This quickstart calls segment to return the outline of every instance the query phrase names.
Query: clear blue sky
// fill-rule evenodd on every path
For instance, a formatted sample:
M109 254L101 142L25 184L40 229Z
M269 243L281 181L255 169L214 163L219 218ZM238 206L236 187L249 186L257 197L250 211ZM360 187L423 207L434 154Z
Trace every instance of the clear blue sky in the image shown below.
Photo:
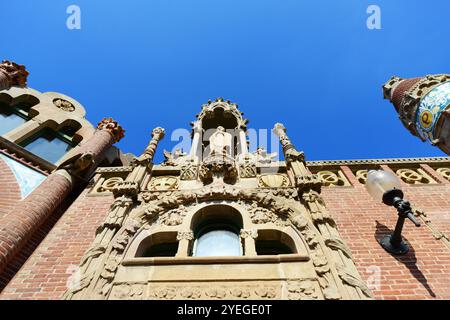
M256 0L142 0L112 1L88 0L14 0L4 4L0 14L0 58L13 60L26 65L30 73L29 86L43 92L54 91L69 95L83 104L88 111L87 119L94 123L106 116L113 116L126 130L126 138L117 145L125 152L140 153L147 145L153 126L163 126L169 134L159 151L160 160L163 147L171 150L170 132L177 128L187 128L203 102L220 96L238 103L253 128L272 128L275 121L284 123L291 138L299 149L305 150L307 160L434 156L440 156L444 153L409 134L399 121L392 105L382 97L381 85L393 75L408 77L420 76L430 73L449 73L450 62L448 58L450 23L448 19L450 0L421 1L415 0L274 0L270 1ZM367 8L371 4L380 5L382 12L382 30L370 30L366 28ZM81 7L81 30L69 30L66 26L66 8L73 3Z

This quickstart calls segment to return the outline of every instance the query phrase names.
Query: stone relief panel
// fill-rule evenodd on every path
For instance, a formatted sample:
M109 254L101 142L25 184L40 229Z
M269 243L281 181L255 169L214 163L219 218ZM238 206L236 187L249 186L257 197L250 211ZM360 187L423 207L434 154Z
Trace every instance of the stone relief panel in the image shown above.
M334 170L329 170L316 172L324 186L336 187L345 186L351 186L351 185L347 179L342 171L338 169Z
M356 178L361 184L365 184L367 180L368 172L370 170L356 170L358 171L354 172Z
M258 206L257 202L252 204L248 206L248 211L250 215L251 221L255 224L260 224L273 223L278 226L282 227L290 225L287 219L279 216L270 210L259 206Z
M181 168L180 176L180 180L196 180L198 176L198 166L191 161L187 161Z
M434 184L437 182L429 176L425 171L419 168L401 168L399 169L394 169L395 172L400 179L404 182L408 184L414 184L412 185L423 184Z
M112 191L118 184L123 182L125 178L124 174L121 175L123 176L117 176L110 174L106 173L101 175L99 179L95 182L90 192L90 194L108 194L112 193Z
M438 172L441 175L446 179L450 181L450 167L442 167L435 169L437 173Z
M161 191L177 189L178 187L178 178L173 176L160 176L158 177L153 177L150 181L147 187L148 190L153 191Z
M290 182L288 176L284 174L269 174L265 175L262 175L258 177L258 183L260 187L267 188L277 188L286 187L290 186Z
M198 299L205 300L217 300L224 299L235 300L252 299L265 300L277 299L294 300L316 300L322 298L319 283L314 279L289 279L280 281L268 281L229 283L209 283L205 284L196 282L183 284L175 283L125 283L115 284L112 289L109 299L114 300L194 300Z

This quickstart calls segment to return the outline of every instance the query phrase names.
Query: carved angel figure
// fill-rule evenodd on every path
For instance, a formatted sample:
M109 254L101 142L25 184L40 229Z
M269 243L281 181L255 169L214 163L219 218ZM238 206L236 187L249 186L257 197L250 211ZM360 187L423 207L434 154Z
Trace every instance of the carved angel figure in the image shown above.
M177 166L181 164L185 159L184 158L187 154L182 151L182 150L178 148L171 152L164 150L163 152L165 159L165 161L160 165L167 166Z
M252 154L256 157L258 163L270 163L274 160L273 159L277 157L277 153L276 152L272 153L267 153L267 151L262 147L258 147L256 151Z

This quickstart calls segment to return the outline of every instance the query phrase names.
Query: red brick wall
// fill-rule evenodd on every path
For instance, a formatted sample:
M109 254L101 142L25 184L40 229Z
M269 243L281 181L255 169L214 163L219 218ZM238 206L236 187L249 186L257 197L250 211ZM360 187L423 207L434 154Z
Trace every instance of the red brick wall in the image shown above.
M112 196L86 197L87 190L83 192L76 201L71 205L20 270L0 294L0 299L59 299L66 290L66 283L70 274L67 269L72 265L78 265L83 255L94 239L96 229L103 221L113 200Z
M9 167L4 160L0 158L0 220L14 205L14 204L21 200L20 188L13 173Z
M353 254L356 265L362 277L367 281L373 277L372 271L379 268L381 279L379 290L373 290L376 299L450 299L450 249L446 247L442 241L435 238L430 229L422 222L422 227L416 228L408 219L405 223L403 234L410 244L410 251L407 255L394 257L386 252L377 242L383 235L390 234L395 227L397 216L396 210L383 204L378 204L367 194L363 185L358 183L350 171L344 168L344 172L355 187L332 187L324 188L322 193L329 209L336 221L341 235L349 246ZM439 230L448 233L450 224L450 185L448 182L434 185L404 185L406 197L414 206L425 211L434 226Z
M380 271L380 290L373 290L376 299L450 299L450 251L441 240L436 239L429 228L423 223L422 227L417 228L407 220L403 234L412 247L406 256L394 257L383 250L378 243L379 238L392 232L398 217L395 209L376 203L365 191L364 186L359 183L348 168L343 167L344 172L352 184L352 187L331 187L323 188L323 195L329 209L336 221L342 236L352 250L356 265L362 277L368 282L376 276L373 271ZM0 299L59 299L66 289L66 282L69 276L68 267L79 264L81 258L93 240L96 228L104 219L112 201L112 196L86 196L86 189L61 218L52 230L12 280L0 294ZM415 206L425 211L435 228L448 234L450 223L450 184L446 180L434 185L405 186L406 197Z

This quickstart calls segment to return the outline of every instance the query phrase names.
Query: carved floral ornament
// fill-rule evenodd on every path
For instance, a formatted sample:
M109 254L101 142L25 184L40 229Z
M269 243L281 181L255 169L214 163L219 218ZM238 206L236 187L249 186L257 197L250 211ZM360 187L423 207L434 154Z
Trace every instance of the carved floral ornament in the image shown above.
M75 111L75 109L74 105L70 102L64 99L58 98L57 98L53 100L53 104L58 108L62 110L67 112L71 112Z
M396 173L405 183L412 184L431 184L436 182L421 169L398 169L397 171L396 169Z
M104 249L98 250L103 246L101 242L96 242L83 259L81 267L84 271L82 277L87 277L83 288L68 291L64 297L71 299L90 297L104 299L109 297L114 283L115 274L123 258L123 254L125 249L140 229L144 228L148 223L152 223L160 216L167 212L178 209L184 211L182 206L186 206L212 200L230 200L243 203L256 203L258 207L266 209L291 225L306 242L321 291L320 295L327 299L341 299L348 296L342 286L350 288L360 298L370 298L371 294L357 272L351 260L351 253L341 239L321 233L315 224L321 224L329 228L334 228L335 224L330 215L323 209L321 196L316 192L312 190L303 194L302 200L307 208L296 206L298 196L296 188L274 189L240 189L227 185L210 185L197 190L184 191L178 190L166 192L151 192L140 195L144 202L142 207L135 210L132 217L125 218L124 214L129 206L120 207L120 198L117 204L112 207L105 223L98 229L97 234L100 238L108 230L114 231L114 236L104 244ZM299 286L291 285L291 298L300 297L304 295L314 297L311 286L306 283ZM100 265L93 263L91 271L88 264L90 252L101 252ZM211 298L220 298L224 296L222 291L215 291L211 289L210 293L204 293ZM166 294L158 294L158 298L173 298L173 292L167 288L161 288ZM139 295L140 290L133 290L126 288L124 292L134 296ZM334 261L334 251L342 252L342 261ZM260 292L266 297L273 296L272 291L262 288ZM247 235L254 236L254 231L242 231ZM178 238L185 239L184 233L179 233ZM189 239L191 235L188 231L185 236ZM199 296L193 292L190 296ZM103 270L99 275L96 270ZM151 286L151 290L157 290Z
M104 118L103 120L98 123L97 129L100 130L106 130L110 132L113 136L114 137L114 141L117 142L121 140L124 136L124 132L125 132L121 126L114 120L111 118Z
M148 185L148 190L157 191L169 190L178 188L178 178L173 176L159 176L161 177L156 177L152 178Z
M0 74L1 74L5 77L9 83L8 85L11 86L15 86L15 85L23 87L27 85L27 78L29 74L26 70L25 66L6 60L3 60L1 64L0 65Z
M437 172L443 176L445 178L450 181L450 168L437 168L436 171Z

